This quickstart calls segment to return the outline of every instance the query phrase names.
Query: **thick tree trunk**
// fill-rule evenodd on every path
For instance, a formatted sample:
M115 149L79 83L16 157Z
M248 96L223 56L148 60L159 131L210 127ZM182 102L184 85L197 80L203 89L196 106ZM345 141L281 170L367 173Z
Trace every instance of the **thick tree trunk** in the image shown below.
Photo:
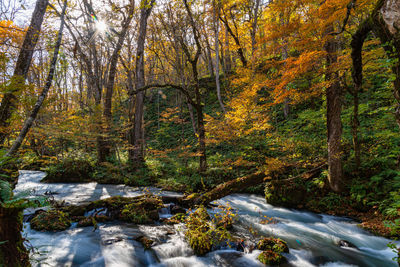
M327 54L327 66L328 70L326 77L327 80L332 81L332 83L326 90L327 112L327 128L328 150L328 178L331 189L336 192L340 192L344 190L342 155L343 154L341 141L342 135L341 108L342 110L342 89L339 83L338 77L336 73L332 72L331 66L337 62L337 55L338 45L334 36L332 39L328 41L325 47Z
M2 146L6 137L8 136L9 132L8 128L10 124L10 118L16 108L17 102L17 98L16 94L22 89L26 79L31 62L34 50L40 34L41 27L48 3L48 0L37 0L30 24L20 51L11 81L8 92L4 94L0 107L0 146Z
M129 150L129 158L132 163L134 167L138 167L143 164L144 158L144 140L143 125L144 103L144 91L141 91L136 95L135 104L134 124L131 128L131 132L130 134L132 143L130 145L132 146ZM136 90L145 86L144 63L144 47L146 38L147 28L147 21L150 15L153 6L154 0L142 0L141 5L141 9L139 25L139 32L137 44L136 59L136 79L135 84Z
M19 267L23 267L30 266L29 258L29 254L25 247L23 243L24 240L21 234L23 229L22 220L22 210L18 209L4 208L0 206L0 241L5 243L0 244L0 266Z
M361 158L360 143L358 135L359 119L358 120L359 97L359 93L362 89L363 70L362 55L362 48L365 40L372 28L371 20L367 18L367 20L361 23L357 31L352 37L351 45L352 49L351 55L353 64L352 72L352 76L354 84L354 89L351 93L353 97L353 115L352 124L353 146L355 156L356 174L360 167L361 162Z
M50 88L52 83L55 71L59 51L61 44L64 26L64 17L67 5L67 0L64 0L64 4L61 16L61 21L57 39L53 54L53 57L51 61L50 68L46 82L45 86L42 91L38 99L35 104L33 109L30 115L24 123L23 127L19 135L6 155L11 156L18 150L36 118L39 111L43 103L44 99L45 99Z

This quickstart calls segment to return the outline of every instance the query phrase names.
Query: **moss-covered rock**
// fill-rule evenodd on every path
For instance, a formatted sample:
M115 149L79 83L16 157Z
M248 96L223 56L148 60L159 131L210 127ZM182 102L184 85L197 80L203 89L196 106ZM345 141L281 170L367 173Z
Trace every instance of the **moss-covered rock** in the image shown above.
M49 211L41 212L31 220L31 225L32 229L39 231L61 231L65 230L70 227L71 223L70 219L68 214L58 210L51 210Z
M279 253L275 252L271 250L265 250L267 251L263 251L258 257L258 260L264 264L267 265L279 265L285 262L286 262L286 258L282 255Z
M67 206L61 207L61 211L62 211L69 214L72 217L84 216L84 215L87 210L87 205L70 205L72 206Z
M187 232L186 230L185 235L191 247L196 255L203 255L211 251L212 247L213 239L213 231L210 231L210 227L211 223L210 221L210 217L205 208L202 206L188 216L185 221L186 222Z
M257 244L257 248L260 250L266 251L267 250L271 250L277 253L289 253L289 248L286 242L279 238L274 238L270 237L268 238L264 238L260 240Z
M153 196L149 196L141 199L137 199L136 201L129 204L123 206L119 217L121 220L138 224L145 224L152 223L159 219L158 210L163 207L163 203L160 199Z

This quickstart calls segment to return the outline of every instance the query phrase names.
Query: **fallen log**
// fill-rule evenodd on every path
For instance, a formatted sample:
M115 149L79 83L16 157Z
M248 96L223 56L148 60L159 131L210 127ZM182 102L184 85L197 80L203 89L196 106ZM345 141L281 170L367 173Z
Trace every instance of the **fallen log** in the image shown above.
M207 204L213 201L221 198L233 193L242 191L246 188L258 185L263 182L267 175L263 172L259 172L242 177L240 177L235 179L219 185L213 189L201 195L197 194L193 194L188 196L184 198L179 201L180 204L186 207L191 207L195 205Z
M299 175L298 176L286 179L276 179L280 172L278 171L272 172L265 172L261 171L242 177L229 181L219 185L213 189L205 193L201 194L193 194L178 200L177 201L179 204L185 207L191 207L202 204L207 205L211 202L218 199L222 198L228 195L233 193L240 192L249 187L256 186L264 182L269 182L275 184L284 184L293 180L299 179L308 180L318 175L323 168L327 166L327 163L322 163L316 167Z

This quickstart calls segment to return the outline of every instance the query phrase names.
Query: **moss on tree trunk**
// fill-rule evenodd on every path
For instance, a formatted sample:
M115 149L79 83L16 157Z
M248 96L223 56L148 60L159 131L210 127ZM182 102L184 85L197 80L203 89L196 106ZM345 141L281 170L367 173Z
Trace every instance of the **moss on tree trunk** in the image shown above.
M25 247L23 243L24 239L22 237L21 233L23 225L22 224L22 210L18 209L0 207L0 242L5 242L0 244L0 266L11 266L9 267L18 266L30 266L29 258L29 254Z

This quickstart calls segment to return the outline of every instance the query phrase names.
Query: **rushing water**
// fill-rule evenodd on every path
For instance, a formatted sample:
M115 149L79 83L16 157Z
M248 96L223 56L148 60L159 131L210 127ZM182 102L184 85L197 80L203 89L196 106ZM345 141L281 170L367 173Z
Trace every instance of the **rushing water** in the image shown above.
M91 227L76 228L74 224L69 230L54 233L38 232L31 229L29 223L25 224L24 234L33 248L32 257L33 266L154 266L186 266L190 267L201 266L263 266L256 258L261 251L255 250L250 253L244 253L225 247L200 257L195 256L183 238L182 225L169 226L165 225L140 226L119 222L101 223L96 231ZM290 253L284 254L288 260L287 266L398 266L392 259L395 255L386 245L390 240L372 235L357 227L356 223L346 218L337 217L275 207L266 203L264 197L242 194L234 194L218 200L216 204L230 205L237 213L238 222L234 229L237 235L252 239L252 233L256 232L262 235L280 237L289 244ZM45 175L43 172L21 171L19 181L15 189L16 192L31 190L36 195L50 194L56 199L75 204L117 195L132 196L143 194L143 189L119 185L101 185L94 183L70 184L43 184L39 182ZM142 235L155 240L155 245L149 250L144 250L143 246L134 239ZM340 240L348 240L358 248L344 248L337 245ZM151 192L164 195L177 196L175 192L162 192L155 188L149 188ZM265 216L274 218L275 224L261 224ZM167 218L168 210L164 209L162 216Z

